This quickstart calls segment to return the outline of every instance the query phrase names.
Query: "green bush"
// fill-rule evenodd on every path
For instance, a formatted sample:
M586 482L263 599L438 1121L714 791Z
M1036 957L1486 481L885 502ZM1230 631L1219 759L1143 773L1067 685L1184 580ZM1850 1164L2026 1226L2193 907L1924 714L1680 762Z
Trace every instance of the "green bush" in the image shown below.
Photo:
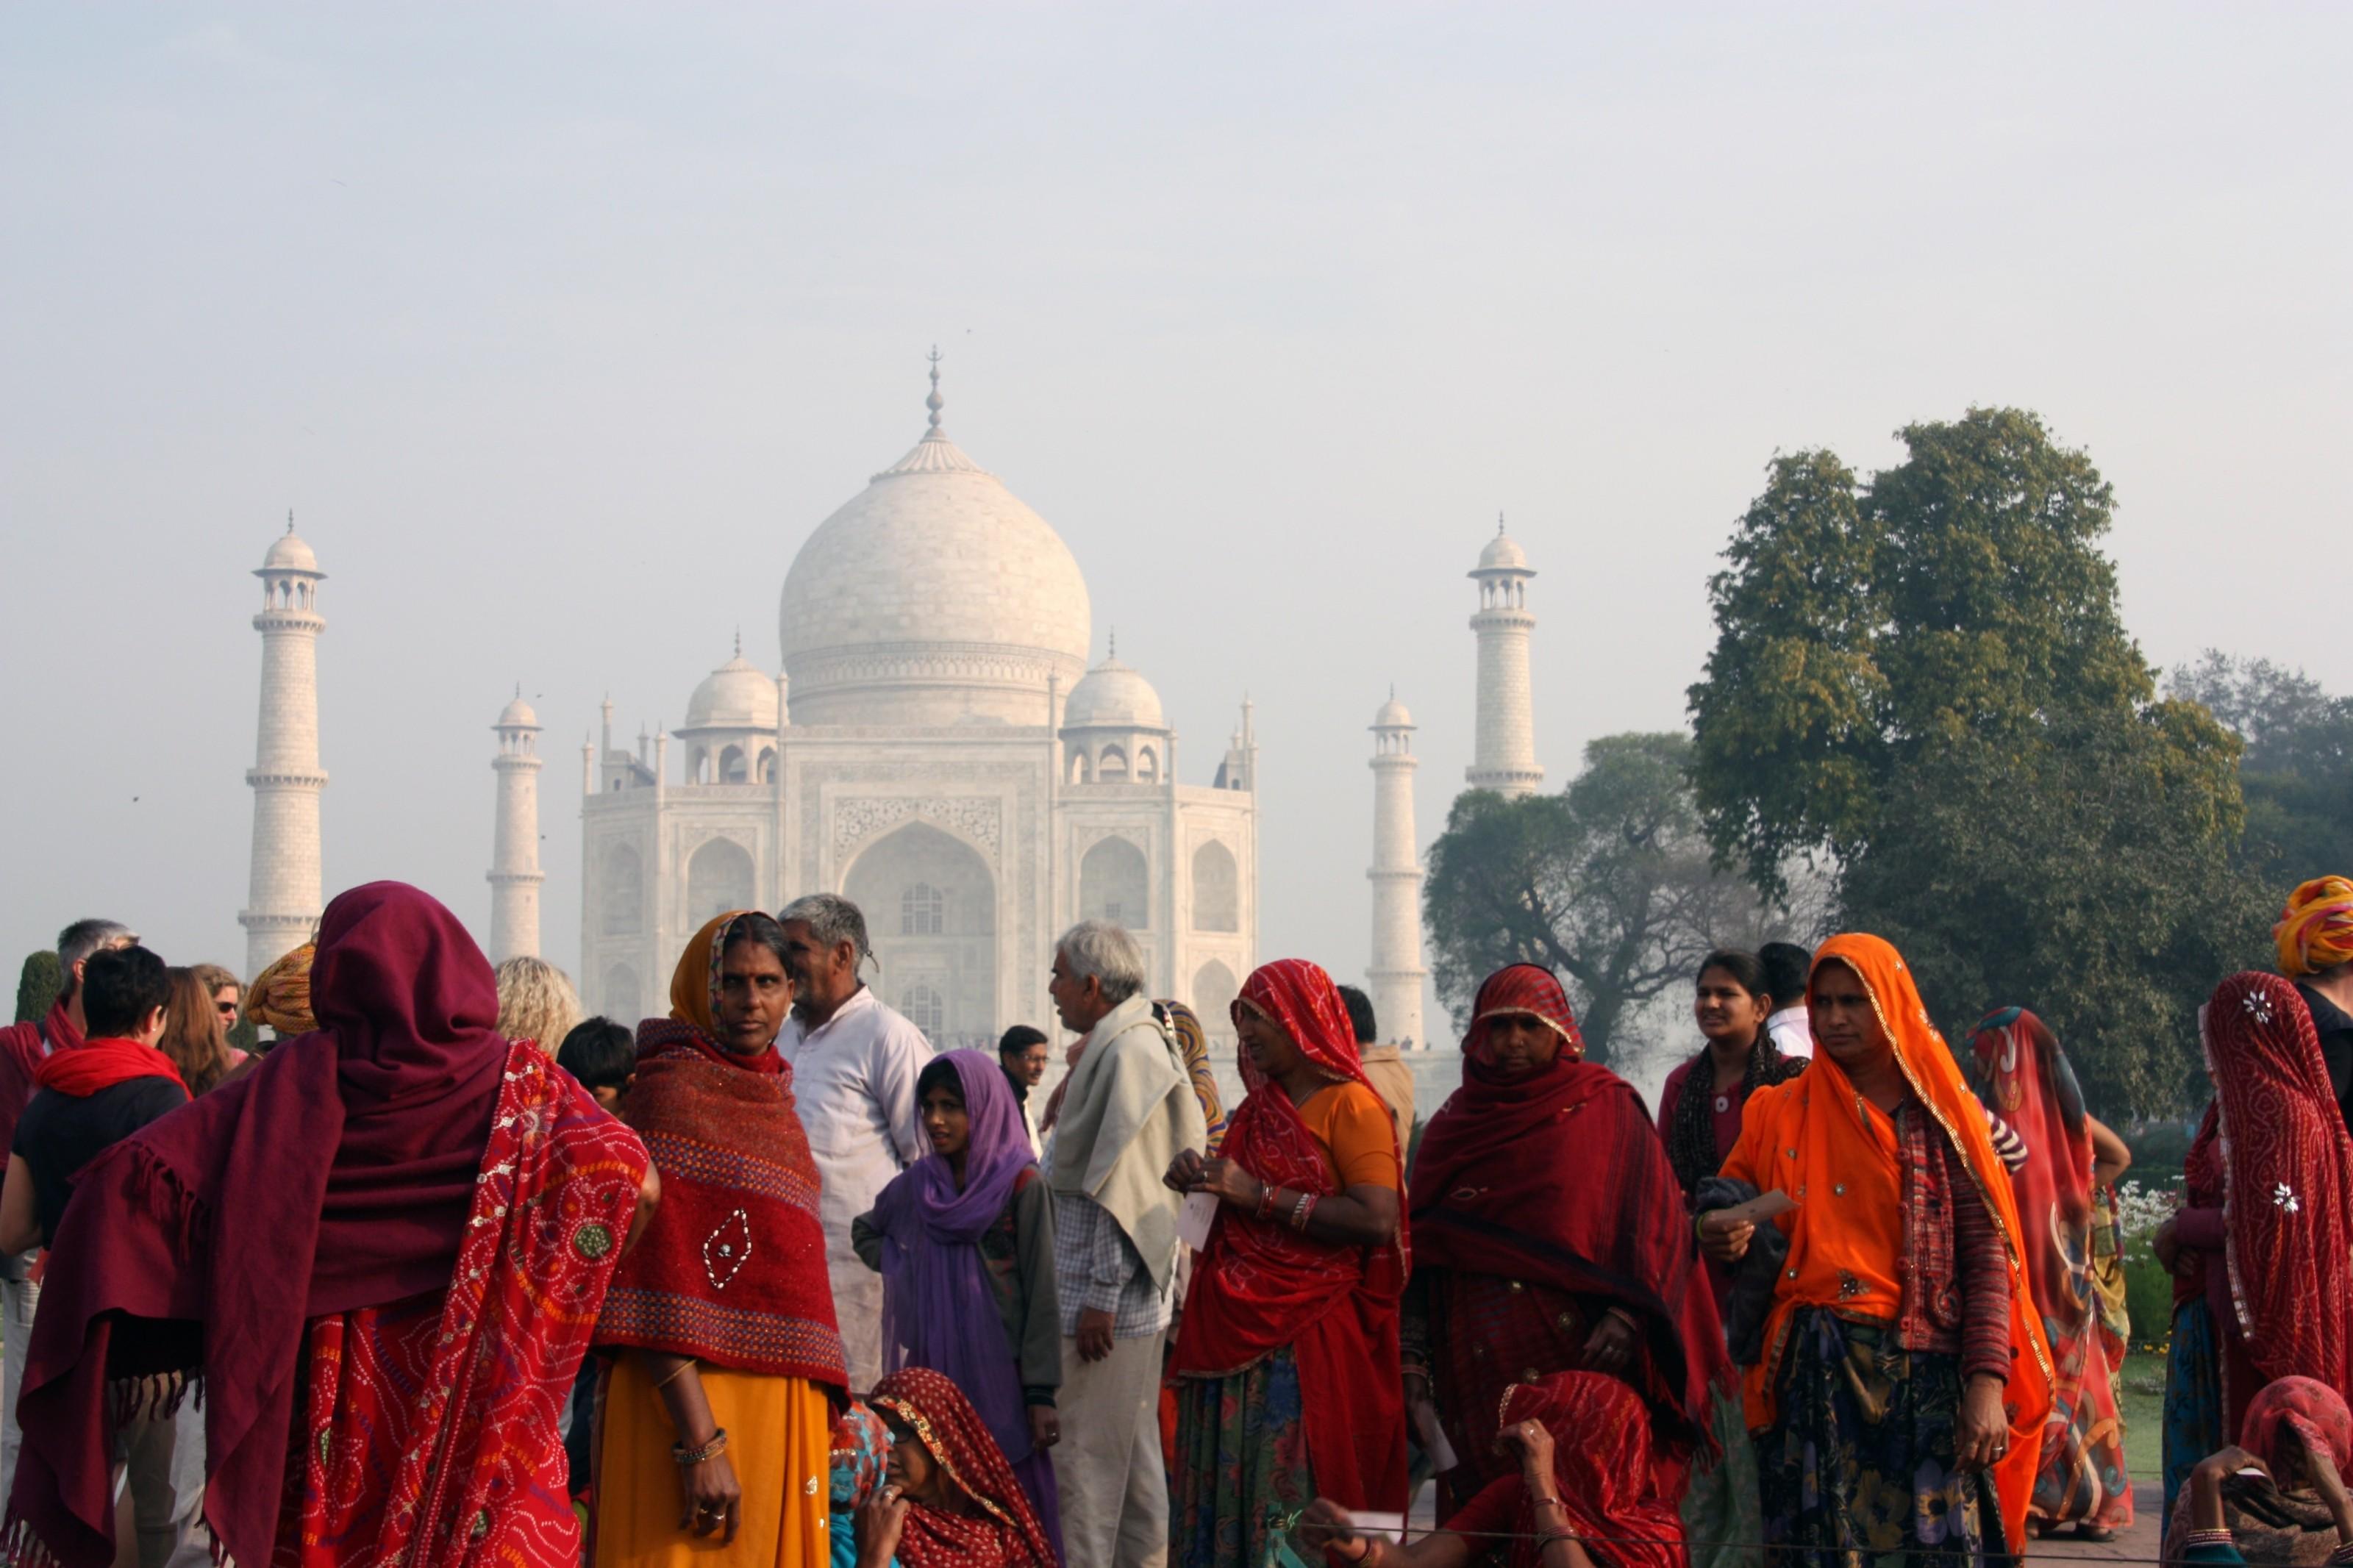
M2127 1248L2125 1270L2126 1306L2131 1326L2131 1341L2134 1350L2160 1349L2168 1342L2172 1310L2173 1279L2150 1254L2145 1241Z
M37 1022L44 1018L63 987L63 971L55 951L40 950L26 955L20 971L14 1022Z

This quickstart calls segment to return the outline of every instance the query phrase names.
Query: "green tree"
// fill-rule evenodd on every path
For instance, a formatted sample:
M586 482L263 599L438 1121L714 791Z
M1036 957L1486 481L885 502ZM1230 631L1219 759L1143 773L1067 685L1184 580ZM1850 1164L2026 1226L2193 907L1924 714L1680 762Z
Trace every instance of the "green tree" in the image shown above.
M1737 879L1717 872L1687 784L1692 742L1677 733L1628 733L1597 739L1586 748L1584 770L1562 793L1508 801L1493 792L1470 791L1455 799L1446 829L1430 850L1424 907L1440 994L1459 1020L1466 1018L1478 984L1492 971L1515 961L1540 963L1566 978L1590 1058L1607 1062L1630 1009L1689 978L1718 931L1752 923L1757 899Z
M45 1017L63 988L63 972L56 952L44 949L27 954L21 967L16 1003L15 1023L39 1021Z
M1961 420L1904 428L1905 460L1864 480L1824 450L1777 457L1710 584L1718 636L1703 680L1692 688L1694 795L1715 852L1771 896L1785 889L1789 866L1808 861L1833 874L1843 923L1885 933L1910 956L1938 1021L1951 1032L1997 1004L2031 1005L2058 1027L2089 1088L2137 1110L2171 1109L2193 1058L2195 1003L2241 952L2251 893L2232 858L2242 826L2235 738L2196 705L2157 702L2154 677L2120 620L2114 567L2100 550L2114 497L2085 454L2057 446L2037 416L2016 409L1971 409Z
M2203 705L2243 742L2239 776L2247 811L2242 861L2280 900L2295 883L2326 874L2353 875L2353 701L2331 696L2300 669L2291 671L2264 659L2241 659L2209 649L2197 664L2176 668L2167 682L2171 695Z

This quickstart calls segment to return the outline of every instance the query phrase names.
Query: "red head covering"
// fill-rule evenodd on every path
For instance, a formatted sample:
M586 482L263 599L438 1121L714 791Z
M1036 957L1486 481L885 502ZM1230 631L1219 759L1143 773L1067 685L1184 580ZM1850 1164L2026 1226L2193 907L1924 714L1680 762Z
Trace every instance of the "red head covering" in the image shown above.
M2249 971L2222 981L2200 1016L2207 1064L2216 1089L2212 1150L2220 1153L2231 1297L2247 1355L2263 1380L2308 1376L2345 1394L2353 1391L2353 1144L2337 1106L2310 1016L2292 984L2275 976ZM2241 1423L2254 1391L2225 1376L2225 1431Z
M615 1274L596 1327L596 1343L676 1352L739 1371L808 1378L841 1399L848 1384L818 1210L820 1177L794 1100L790 1068L772 1048L749 1057L727 1052L712 1038L719 976L732 927L748 911L732 911L711 920L691 940L673 974L673 1018L640 1023L637 1072L624 1119L644 1139L662 1184L661 1204Z
M1552 1494L1567 1514L1571 1530L1620 1568L1683 1568L1690 1562L1676 1500L1662 1497L1655 1486L1651 1428L1645 1405L1623 1381L1604 1374L1565 1371L1507 1389L1498 1420L1504 1429L1532 1419L1543 1425L1554 1438ZM1542 1530L1523 1496L1511 1547L1510 1568L1537 1568L1542 1562Z
M1409 1241L1402 1214L1396 1241L1376 1248L1332 1245L1293 1231L1282 1215L1266 1222L1221 1205L1187 1300L1172 1368L1182 1374L1223 1375L1247 1367L1280 1347L1293 1347L1301 1380L1306 1442L1320 1490L1349 1507L1401 1508L1406 1494L1402 1387L1394 1376L1366 1377L1365 1369L1398 1366L1398 1312L1408 1271ZM1306 960L1280 960L1252 972L1232 1008L1238 1025L1247 1009L1277 1024L1324 1077L1369 1089L1345 1006L1327 973ZM1229 1121L1221 1153L1269 1184L1329 1197L1338 1191L1322 1152L1286 1090L1270 1080L1245 1049L1240 1065L1248 1093Z
M986 1425L956 1385L934 1370L908 1366L883 1376L869 1399L874 1409L912 1431L948 1480L978 1506L979 1513L958 1514L919 1505L910 1506L895 1556L903 1568L1057 1568L1057 1558L1025 1492Z
M1581 1040L1565 993L1549 970L1516 963L1494 973L1481 986L1465 1041L1464 1079L1425 1129L1417 1162L1410 1206L1420 1264L1541 1283L1577 1295L1603 1295L1635 1314L1660 1384L1650 1391L1673 1438L1704 1441L1715 1395L1730 1391L1735 1379L1714 1301L1698 1267L1693 1227L1661 1140L1637 1092L1615 1073L1564 1049L1550 1064L1514 1078L1495 1070L1484 1047L1485 1022L1502 1013L1533 1014L1581 1049Z
M306 1321L446 1288L461 1242L509 1047L494 1031L497 1006L492 970L457 919L426 893L396 882L354 888L330 903L322 923L314 984L322 1031L279 1046L258 1067L107 1151L84 1172L54 1246L19 1408L26 1441L9 1508L68 1568L111 1562L112 1510L107 1378L202 1368L209 1477L205 1515L226 1554L242 1563L268 1562L282 1500L295 1371Z
M2300 1476L2289 1467L2282 1438L2292 1430L2310 1455L2327 1457L2342 1479L2353 1484L2353 1413L2337 1391L2311 1377L2289 1376L2269 1383L2251 1399L2241 1432L2240 1447L2265 1460L2281 1488L2295 1489Z

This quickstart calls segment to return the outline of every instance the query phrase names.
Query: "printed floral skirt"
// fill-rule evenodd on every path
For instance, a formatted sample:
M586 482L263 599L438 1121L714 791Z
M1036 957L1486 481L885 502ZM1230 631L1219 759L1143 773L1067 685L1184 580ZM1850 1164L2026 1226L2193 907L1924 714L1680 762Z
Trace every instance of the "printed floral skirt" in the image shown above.
M1300 1385L1293 1352L1286 1346L1243 1371L1220 1378L1184 1378L1177 1383L1176 1444L1171 1454L1170 1568L1264 1568L1288 1522L1316 1496L1304 1437Z
M1852 1321L1823 1309L1800 1309L1793 1315L1778 1394L1779 1424L1756 1439L1768 1561L1778 1568L1947 1568L2009 1563L1997 1492L1990 1474L1961 1475L1954 1471L1955 1433L1961 1392L1957 1356L1904 1350L1893 1324Z
M2166 1508L2170 1511L2192 1468L2224 1445L2220 1348L2210 1307L2202 1297L2176 1307L2168 1361L2163 1412L2163 1479Z

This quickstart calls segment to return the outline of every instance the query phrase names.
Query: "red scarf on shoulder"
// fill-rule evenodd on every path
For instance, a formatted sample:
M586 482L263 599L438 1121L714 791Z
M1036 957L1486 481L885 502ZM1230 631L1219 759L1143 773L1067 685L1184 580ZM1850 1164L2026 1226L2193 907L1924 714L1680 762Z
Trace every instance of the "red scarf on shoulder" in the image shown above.
M37 1088L52 1089L77 1098L87 1098L120 1084L145 1077L168 1078L186 1093L186 1084L172 1061L158 1049L132 1039L111 1037L89 1039L77 1047L57 1050L43 1059L33 1079Z
M1409 1239L1402 1212L1395 1243L1372 1248L1323 1243L1291 1229L1284 1215L1264 1223L1231 1206L1221 1206L1191 1286L1172 1369L1183 1376L1220 1376L1246 1368L1282 1346L1295 1351L1310 1463L1320 1492L1353 1509L1400 1510L1406 1503L1405 1427L1398 1361L1398 1309L1409 1268ZM1324 1077L1370 1087L1364 1073L1348 1015L1328 973L1306 960L1280 960L1254 971L1234 1005L1236 1016L1251 1008L1278 1023ZM1321 1150L1288 1094L1266 1077L1245 1050L1240 1061L1248 1093L1227 1126L1221 1152L1264 1183L1324 1197L1338 1193Z
M844 1401L848 1385L818 1214L819 1176L792 1096L790 1068L772 1049L749 1058L725 1052L713 1042L716 987L729 929L744 911L714 918L691 940L672 980L672 1017L639 1026L638 1065L624 1119L644 1140L661 1182L661 1201L633 1250L620 1262L597 1323L594 1342L683 1354L736 1371L809 1379Z

